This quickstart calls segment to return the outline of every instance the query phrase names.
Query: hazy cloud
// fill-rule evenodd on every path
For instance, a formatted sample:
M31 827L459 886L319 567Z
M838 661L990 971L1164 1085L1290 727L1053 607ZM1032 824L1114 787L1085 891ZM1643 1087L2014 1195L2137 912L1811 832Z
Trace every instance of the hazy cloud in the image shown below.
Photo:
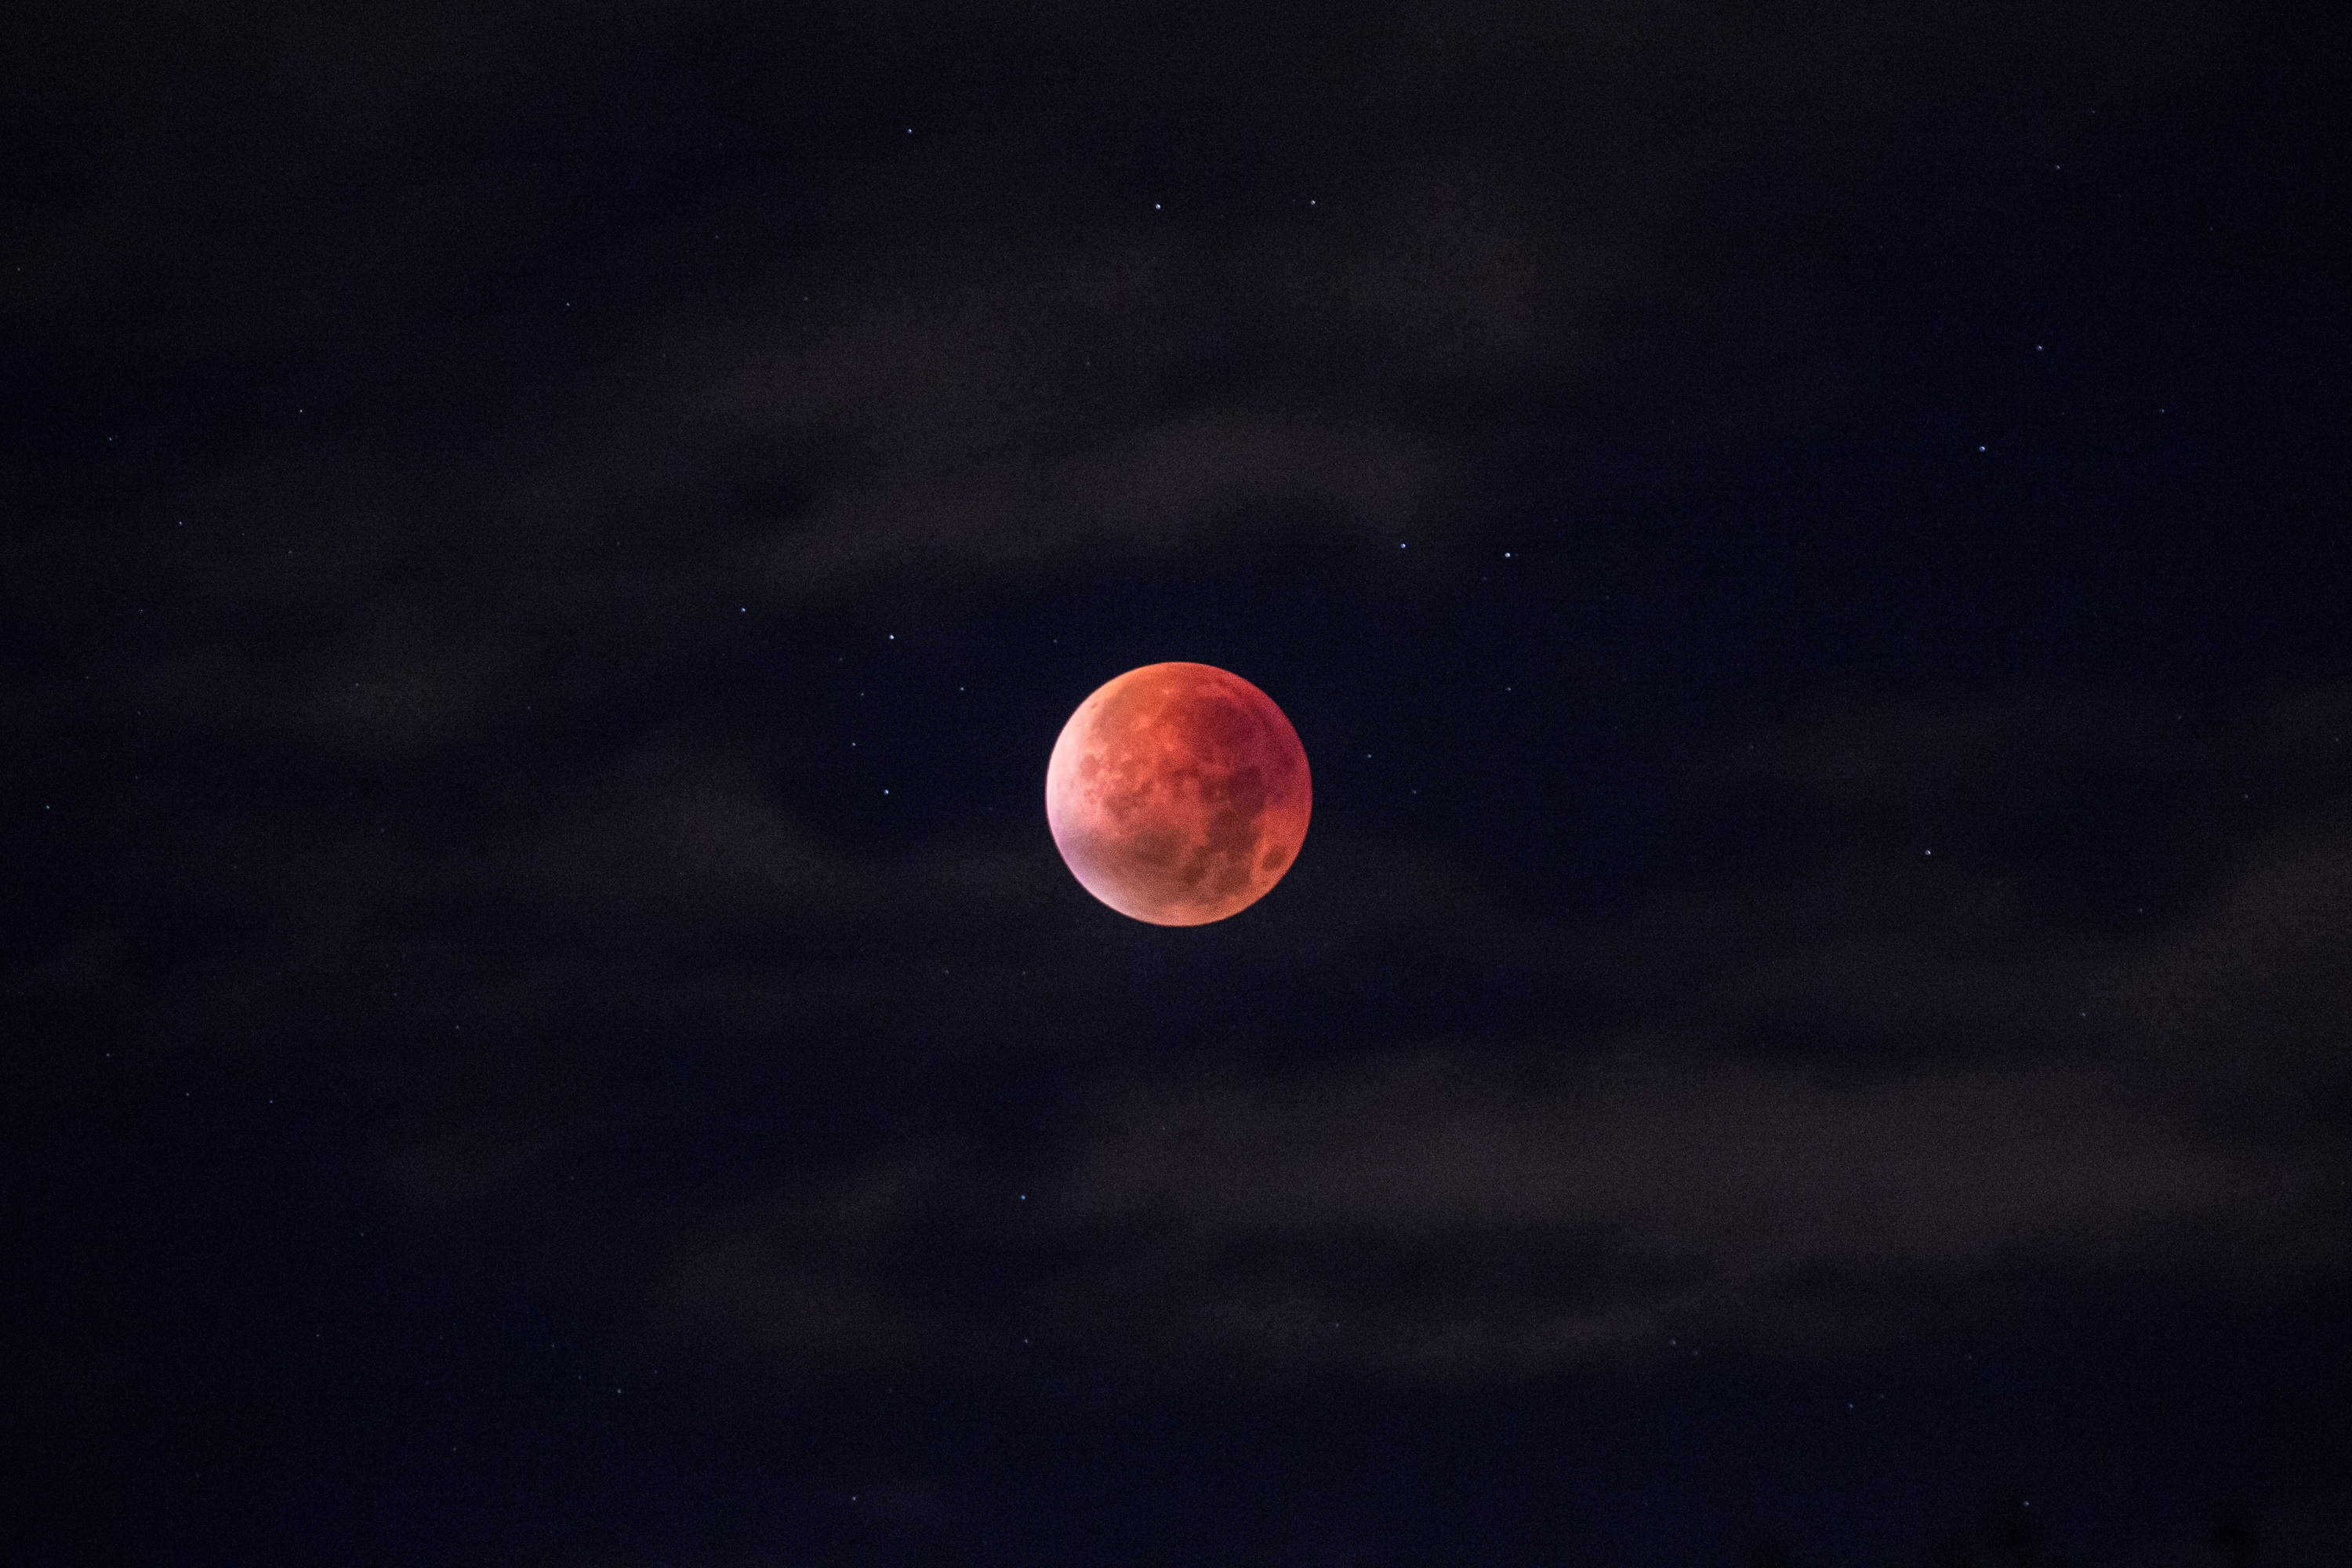
M2295 813L2234 849L2193 900L2137 931L2080 930L2009 879L1961 811L1943 858L1842 831L1816 859L1777 878L1661 898L1604 925L1544 931L1468 903L1512 973L1594 975L1636 1012L1619 1028L1494 1040L1365 1038L1360 1049L1287 1067L1206 1050L1074 1078L1017 1179L967 1158L895 1183L843 1233L794 1231L819 1256L909 1258L948 1234L1015 1277L994 1305L899 1302L928 1324L925 1344L997 1343L1019 1326L1099 1354L1412 1378L1523 1376L1578 1363L1651 1361L1682 1346L1842 1354L2100 1282L2261 1295L2344 1268L2352 1225L2352 1147L2341 1123L2343 1018L2352 1015L2352 829L2335 815ZM1895 746L1869 798L1972 797L1964 782L2044 732L2028 708L1965 720L1873 718L1866 734L1969 734L1970 744ZM803 1288L766 1299L741 1275L725 1319L762 1321L768 1342L809 1348ZM2231 747L2197 742L2204 765L2274 753L2279 727L2308 736L2312 699L2255 718ZM2119 720L2095 745L2115 765L2176 766L2178 747ZM1811 721L1758 754L1810 755ZM755 1247L765 1208L720 1222ZM1845 764L1811 774L1824 791L1853 788Z

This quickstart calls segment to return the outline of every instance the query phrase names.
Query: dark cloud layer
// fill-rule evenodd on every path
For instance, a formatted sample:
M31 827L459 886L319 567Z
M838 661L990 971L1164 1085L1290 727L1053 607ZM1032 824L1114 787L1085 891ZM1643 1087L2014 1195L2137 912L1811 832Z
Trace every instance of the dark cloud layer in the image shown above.
M836 1350L839 1323L870 1318L873 1352L916 1352L919 1303L860 1312L946 1228L1021 1272L1018 1293L978 1319L961 1300L929 1314L936 1350L1030 1328L1101 1347L1282 1370L1520 1376L1581 1363L1663 1360L1678 1342L1849 1353L2045 1293L2129 1279L2265 1294L2342 1268L2352 1152L2342 1126L2341 1020L2352 1000L2345 929L2352 852L2340 816L2295 822L2243 846L2168 921L2125 933L2066 929L1968 844L1984 825L1948 807L1933 848L1850 843L1789 876L1664 897L1603 926L1531 926L1473 906L1439 916L1473 922L1486 973L1438 982L1527 987L1564 968L1614 995L1608 1026L1547 1025L1506 1041L1396 1040L1377 1026L1298 1066L1245 1065L1185 1039L1174 1070L1131 1064L1087 1079L1058 1105L1018 1177L971 1152L896 1152L819 1191L761 1201L685 1265L679 1300L796 1355ZM1845 794L1867 769L1874 800L1946 796L2018 763L1996 737L2036 735L2044 713L1873 718L1845 742L1958 733L1969 744L1822 768L1821 723L1766 740L1754 771L1805 770L1817 790ZM2252 753L2287 748L2319 704L2303 698L2240 744ZM2175 746L2074 713L2070 736L2117 730L2149 751L2102 760L2154 768ZM775 1251L777 1214L803 1227Z

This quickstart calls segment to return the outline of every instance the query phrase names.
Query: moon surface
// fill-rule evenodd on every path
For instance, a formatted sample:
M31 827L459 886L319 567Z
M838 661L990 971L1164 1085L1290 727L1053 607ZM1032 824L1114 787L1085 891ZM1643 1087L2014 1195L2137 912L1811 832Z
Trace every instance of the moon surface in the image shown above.
M1097 900L1134 919L1165 926L1198 926L1230 917L1261 899L1288 871L1305 837L1311 811L1310 776L1304 748L1281 709L1255 685L1220 668L1171 661L1130 669L1097 689L1071 714L1054 748L1046 774L1046 813L1055 844L1073 875Z

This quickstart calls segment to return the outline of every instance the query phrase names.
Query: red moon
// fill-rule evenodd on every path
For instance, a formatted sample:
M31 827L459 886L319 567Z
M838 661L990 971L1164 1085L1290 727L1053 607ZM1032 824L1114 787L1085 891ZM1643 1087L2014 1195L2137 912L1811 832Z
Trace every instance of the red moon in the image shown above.
M1097 689L1070 716L1053 750L1046 778L1046 812L1055 843L1073 875L1097 900L1131 918L1163 926L1198 926L1230 917L1263 897L1288 870L1306 836L1311 807L1310 776L1304 748L1281 709L1253 684L1224 670L1198 663L1170 662L1134 668Z

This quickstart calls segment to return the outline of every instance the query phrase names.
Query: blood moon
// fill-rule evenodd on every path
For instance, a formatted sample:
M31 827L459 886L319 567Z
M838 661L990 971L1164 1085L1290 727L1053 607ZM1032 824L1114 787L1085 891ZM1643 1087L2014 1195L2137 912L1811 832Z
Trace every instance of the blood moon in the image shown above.
M1093 692L1068 719L1053 750L1046 775L1046 812L1055 844L1073 875L1093 896L1119 912L1153 924L1191 927L1228 918L1262 898L1289 868L1306 836L1311 807L1310 776L1304 748L1283 711L1254 684L1222 669L1194 662L1145 665L1118 677Z

